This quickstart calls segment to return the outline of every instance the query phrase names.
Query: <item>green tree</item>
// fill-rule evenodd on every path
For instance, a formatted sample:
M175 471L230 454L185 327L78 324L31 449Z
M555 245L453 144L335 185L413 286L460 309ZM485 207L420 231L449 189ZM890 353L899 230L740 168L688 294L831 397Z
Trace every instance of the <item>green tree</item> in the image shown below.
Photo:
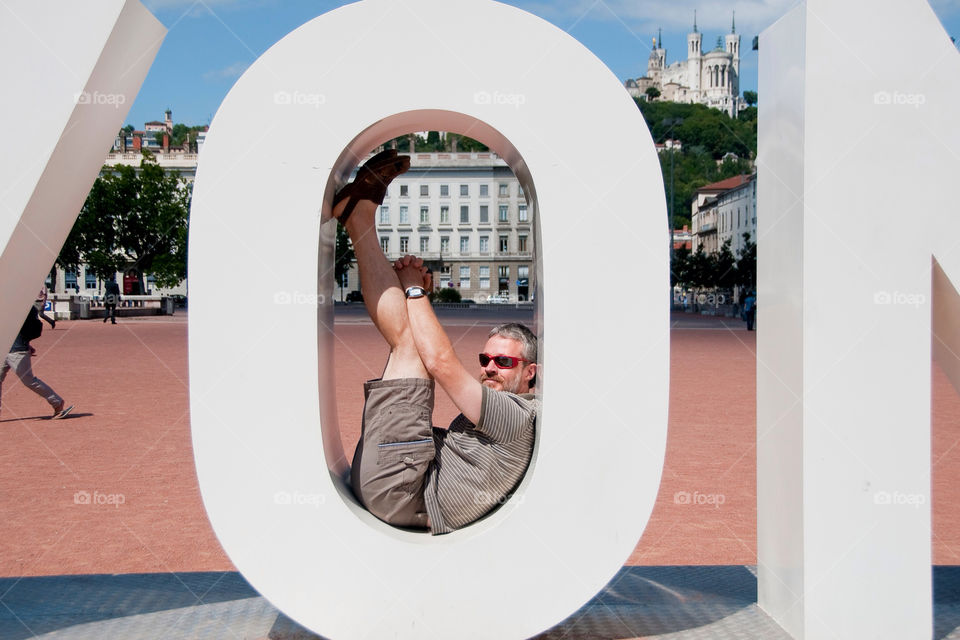
M337 229L335 256L335 278L337 283L343 282L346 275L352 267L355 258L355 254L347 232L342 225L338 224Z
M685 288L690 285L690 279L691 257L690 250L684 246L674 250L671 262L671 271L670 276L671 284L671 288L678 286Z
M174 287L186 278L186 260L190 188L177 172L166 173L149 154L144 154L139 172L131 166L104 167L102 176L96 180L57 260L58 265L66 269L76 269L80 264L87 263L99 277L106 278L118 271L135 268L139 275L141 291L145 291L144 274L152 274L159 287Z
M748 90L743 92L743 99L749 106L753 106L757 104L758 100L758 96L757 92Z
M722 244L720 251L717 254L713 265L715 270L713 280L713 286L722 289L731 289L737 282L737 278L736 259L731 249L731 242L729 239Z
M660 97L661 93L657 87L651 86L644 91L649 101L655 100L656 98Z
M446 303L459 303L463 299L460 293L457 289L450 287L445 287L436 292L435 298L437 302Z
M703 245L700 245L695 253L690 257L689 262L688 276L689 284L697 291L713 287L715 272L714 259L712 255L705 252Z
M741 287L750 290L756 290L757 274L757 246L751 239L751 234L746 231L743 235L744 244L738 252L736 267L736 284Z

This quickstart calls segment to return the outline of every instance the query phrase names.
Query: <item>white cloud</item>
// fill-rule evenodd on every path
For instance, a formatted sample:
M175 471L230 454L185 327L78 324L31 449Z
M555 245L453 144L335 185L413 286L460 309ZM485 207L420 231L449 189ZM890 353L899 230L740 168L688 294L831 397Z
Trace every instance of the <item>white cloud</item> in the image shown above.
M240 61L221 69L207 71L203 75L204 80L234 79L237 78L248 68L250 63Z

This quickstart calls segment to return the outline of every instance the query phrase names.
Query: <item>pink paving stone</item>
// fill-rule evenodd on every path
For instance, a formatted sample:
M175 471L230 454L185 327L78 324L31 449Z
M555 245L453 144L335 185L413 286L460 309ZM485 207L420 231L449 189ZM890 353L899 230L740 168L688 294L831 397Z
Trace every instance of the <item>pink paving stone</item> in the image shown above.
M189 428L185 316L162 320L122 320L115 327L96 321L61 322L35 342L34 372L76 407L74 415L63 421L47 421L48 406L11 376L5 381L0 425L5 443L0 458L0 576L234 570L209 527L197 487ZM719 320L697 320L702 329L677 329L672 332L670 429L662 484L651 521L627 563L648 565L749 564L756 563L755 390L755 335L741 329L723 330ZM937 366L933 366L933 551L935 564L960 564L960 399ZM344 448L350 455L358 435L363 381L378 374L387 352L371 324L337 323L337 390ZM471 317L449 323L448 329L463 360L471 364L493 321ZM674 497L680 492L723 497L723 504L679 504ZM448 398L440 392L433 421L444 425L457 413ZM124 504L76 504L75 494L85 491L102 497L123 496Z

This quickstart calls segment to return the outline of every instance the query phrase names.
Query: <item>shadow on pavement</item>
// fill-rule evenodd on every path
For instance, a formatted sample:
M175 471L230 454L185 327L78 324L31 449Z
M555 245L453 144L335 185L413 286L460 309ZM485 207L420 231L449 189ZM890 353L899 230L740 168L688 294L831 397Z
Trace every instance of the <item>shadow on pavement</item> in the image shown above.
M198 572L194 573L56 576L0 579L0 637L9 640L23 640L49 634L59 639L164 637L179 638L265 637L274 640L316 640L321 638L287 618L265 600L236 572ZM671 637L707 638L730 637L788 639L788 635L756 606L757 584L752 568L741 566L658 566L650 567L623 567L604 589L578 611L553 628L535 637L539 640L607 640L677 634ZM960 566L933 567L935 639L952 637L960 624ZM548 590L531 598L548 597Z

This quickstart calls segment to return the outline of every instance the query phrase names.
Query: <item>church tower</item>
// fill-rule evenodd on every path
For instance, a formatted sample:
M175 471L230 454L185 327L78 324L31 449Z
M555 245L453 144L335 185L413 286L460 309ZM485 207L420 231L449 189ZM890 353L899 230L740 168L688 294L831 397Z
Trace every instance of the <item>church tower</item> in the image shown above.
M659 37L653 40L650 55L648 61L647 77L652 79L654 85L661 89L662 77L662 73L665 67L666 52L662 45L662 31L657 33Z
M731 33L725 36L725 46L726 52L730 54L732 59L732 64L734 75L736 81L732 86L732 92L735 96L739 94L739 75L740 53L740 35L736 34L735 25L735 11L732 18Z
M695 9L694 16L693 32L688 34L687 86L689 87L695 100L699 99L699 94L701 87L701 68L702 38L697 28L696 19L696 11Z

